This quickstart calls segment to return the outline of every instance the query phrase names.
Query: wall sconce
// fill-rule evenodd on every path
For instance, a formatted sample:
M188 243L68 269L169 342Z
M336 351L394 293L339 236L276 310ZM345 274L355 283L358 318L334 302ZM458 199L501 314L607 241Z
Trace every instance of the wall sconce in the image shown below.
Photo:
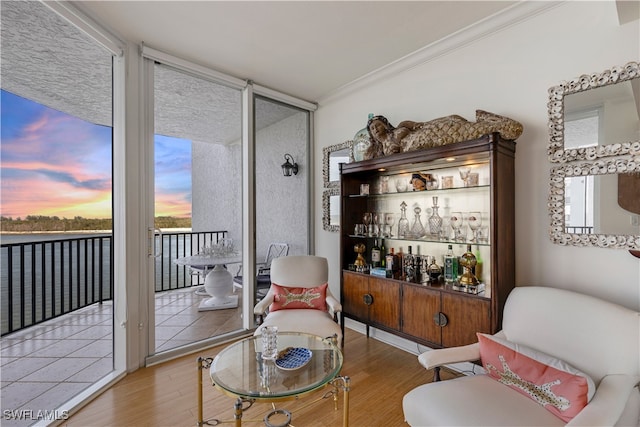
M286 161L282 166L283 175L286 177L290 175L291 177L292 171L295 176L298 172L298 165L290 154L285 154L284 157Z

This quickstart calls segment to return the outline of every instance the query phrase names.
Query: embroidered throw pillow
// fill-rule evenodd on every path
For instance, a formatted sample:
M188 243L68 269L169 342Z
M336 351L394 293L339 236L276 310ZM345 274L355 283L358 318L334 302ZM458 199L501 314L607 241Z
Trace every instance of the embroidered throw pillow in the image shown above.
M567 423L580 412L587 404L595 392L595 385L592 379L586 374L572 367L565 362L546 354L522 345L517 344L489 335L478 333L482 365L491 377L530 398L543 406L549 411Z
M274 295L274 300L269 309L271 311L275 311L285 309L315 309L323 311L327 311L326 302L326 292L328 284L326 283L320 286L311 288L293 287L288 287L282 286L272 283L271 288Z

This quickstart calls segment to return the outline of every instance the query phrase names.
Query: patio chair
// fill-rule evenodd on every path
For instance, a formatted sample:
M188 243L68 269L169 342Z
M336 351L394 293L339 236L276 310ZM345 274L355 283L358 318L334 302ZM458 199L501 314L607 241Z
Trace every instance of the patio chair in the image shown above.
M271 243L268 248L264 262L256 264L257 271L256 278L257 283L256 288L258 295L263 296L269 288L271 283L270 272L271 264L273 260L279 257L283 257L288 255L289 247L288 243ZM243 278L240 274L242 270L242 265L240 265L237 274L234 278L233 291L242 288Z

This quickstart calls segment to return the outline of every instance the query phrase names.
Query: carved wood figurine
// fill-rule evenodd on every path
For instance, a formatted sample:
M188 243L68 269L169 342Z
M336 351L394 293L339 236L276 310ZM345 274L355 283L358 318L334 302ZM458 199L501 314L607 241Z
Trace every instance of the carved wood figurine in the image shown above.
M402 121L397 127L392 126L384 116L374 116L368 121L367 128L369 132L371 144L365 154L365 159L381 157L396 153L412 151L464 141L474 139L493 132L499 132L504 139L515 140L522 134L523 128L522 124L512 119L492 113L476 109L476 122L470 122L458 115L452 115L425 122Z

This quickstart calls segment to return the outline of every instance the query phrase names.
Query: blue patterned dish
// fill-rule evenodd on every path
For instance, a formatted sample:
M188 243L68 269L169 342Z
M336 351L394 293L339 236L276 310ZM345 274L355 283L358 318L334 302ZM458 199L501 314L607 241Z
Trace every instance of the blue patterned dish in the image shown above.
M298 369L306 365L310 360L312 356L312 353L310 349L297 347L295 348L289 348L282 352L280 352L279 356L275 362L276 366L284 370L293 370Z

